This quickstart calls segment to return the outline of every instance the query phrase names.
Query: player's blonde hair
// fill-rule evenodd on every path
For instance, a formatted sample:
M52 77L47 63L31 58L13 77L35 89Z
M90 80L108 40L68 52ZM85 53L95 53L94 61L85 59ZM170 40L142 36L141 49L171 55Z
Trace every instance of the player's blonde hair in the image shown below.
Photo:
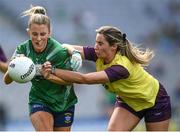
M96 30L97 33L102 34L103 34L106 40L109 44L111 46L115 44L119 47L118 48L117 50L121 53L119 54L126 56L132 63L136 63L141 64L144 66L148 65L150 61L154 56L154 52L152 50L148 49L143 50L142 48L139 48L135 46L126 38L126 34L122 34L120 30L118 28L111 26L103 26Z
M32 24L39 24L39 25L43 24L48 26L49 32L51 28L50 21L49 17L47 16L46 9L44 7L38 6L33 6L31 5L30 9L23 12L22 14L23 18L25 16L30 16L30 18L28 22L28 28L30 28Z

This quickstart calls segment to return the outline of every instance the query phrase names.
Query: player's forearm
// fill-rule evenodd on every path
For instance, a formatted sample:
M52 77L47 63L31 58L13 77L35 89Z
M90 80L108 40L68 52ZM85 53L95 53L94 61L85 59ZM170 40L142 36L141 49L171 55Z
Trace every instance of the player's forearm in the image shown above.
M72 85L72 83L66 81L52 74L51 73L47 79L48 80L54 83L56 83L62 85Z
M4 73L6 72L8 68L8 64L4 62L1 62L0 60L0 71Z
M8 72L6 72L3 79L5 84L10 84L12 81L13 83L13 81L9 75Z
M66 70L56 69L55 68L54 74L58 77L62 78L63 80L73 83L75 83L84 84L82 83L86 84L87 83L88 85L88 82L85 77L84 74L83 74L76 72Z
M85 84L103 84L109 82L109 79L105 71L93 72L84 74L79 72L72 71L60 69L56 69L55 68L54 73L56 76L61 78L62 79L72 83Z

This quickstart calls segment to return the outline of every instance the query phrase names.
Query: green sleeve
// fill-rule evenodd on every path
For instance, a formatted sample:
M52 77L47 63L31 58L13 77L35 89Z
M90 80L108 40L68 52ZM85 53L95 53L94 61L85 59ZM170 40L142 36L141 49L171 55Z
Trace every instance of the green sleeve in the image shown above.
M62 45L58 42L53 39L51 39L51 43L53 43L53 46L51 52L48 54L47 59L47 60L51 62L51 63L54 67L63 69L67 69L71 70L70 63L70 56L66 48L62 47Z
M18 54L24 54L26 57L26 47L28 43L28 41L24 41L26 42L21 43L17 46L13 55L13 57L17 55Z

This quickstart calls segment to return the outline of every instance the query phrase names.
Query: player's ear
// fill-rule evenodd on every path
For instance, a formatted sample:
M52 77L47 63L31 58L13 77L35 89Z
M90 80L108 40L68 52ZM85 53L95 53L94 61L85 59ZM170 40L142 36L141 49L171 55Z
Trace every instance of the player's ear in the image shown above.
M111 47L115 50L119 47L118 46L117 44L113 44Z
M52 34L51 30L49 33L49 36L53 35Z
M52 29L50 29L49 34L50 37L52 34Z

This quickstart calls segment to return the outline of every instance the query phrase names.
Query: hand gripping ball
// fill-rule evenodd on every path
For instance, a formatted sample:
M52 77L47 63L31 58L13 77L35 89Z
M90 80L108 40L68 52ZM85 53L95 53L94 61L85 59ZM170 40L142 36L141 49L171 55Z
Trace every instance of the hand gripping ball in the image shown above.
M10 77L15 81L19 83L25 83L31 80L32 80L35 75L36 71L35 65L31 59L27 57L17 57L11 61L8 66L8 72Z

